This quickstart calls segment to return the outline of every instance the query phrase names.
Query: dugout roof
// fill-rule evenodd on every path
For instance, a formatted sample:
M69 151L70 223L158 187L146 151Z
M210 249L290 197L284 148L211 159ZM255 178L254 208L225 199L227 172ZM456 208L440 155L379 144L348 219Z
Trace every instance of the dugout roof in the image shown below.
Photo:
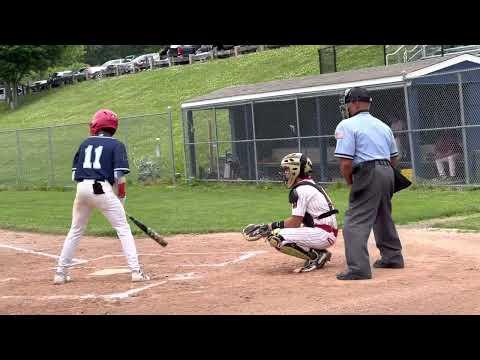
M421 60L413 62L367 68L305 77L286 80L279 80L247 85L232 86L215 91L206 95L190 99L182 104L182 109L207 108L216 107L245 102L286 98L301 96L315 95L327 92L338 92L342 89L358 86L381 87L393 86L415 78L444 70L451 67L480 67L480 58L469 54L451 55Z

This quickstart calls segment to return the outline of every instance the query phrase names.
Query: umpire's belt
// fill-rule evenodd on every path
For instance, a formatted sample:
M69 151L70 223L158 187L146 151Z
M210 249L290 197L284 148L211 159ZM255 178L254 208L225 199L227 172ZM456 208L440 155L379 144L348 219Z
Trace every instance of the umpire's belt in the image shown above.
M389 166L391 165L390 161L385 159L379 159L377 160L365 161L353 167L352 173L355 173L361 169L373 169L376 165L380 165Z
M326 231L327 232L333 233L335 237L336 237L338 233L338 229L335 228L329 225L325 224L314 224L315 227L320 228Z

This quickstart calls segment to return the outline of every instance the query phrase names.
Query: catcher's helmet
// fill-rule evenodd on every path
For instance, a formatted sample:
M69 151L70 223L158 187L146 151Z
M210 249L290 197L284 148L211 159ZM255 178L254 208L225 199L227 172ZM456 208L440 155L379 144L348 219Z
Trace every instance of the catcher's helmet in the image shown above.
M291 188L295 182L296 178L300 176L303 177L309 175L312 171L312 163L310 159L301 153L292 153L285 156L281 161L281 167L283 171L283 175L287 184L288 188Z
M358 101L362 101L371 103L372 99L366 89L359 87L350 88L345 90L344 94L340 98L340 111L344 120L350 117L347 104L351 102Z
M90 135L97 135L101 129L108 129L113 135L118 127L118 118L117 114L110 110L106 109L101 109L95 113L89 125L90 129Z

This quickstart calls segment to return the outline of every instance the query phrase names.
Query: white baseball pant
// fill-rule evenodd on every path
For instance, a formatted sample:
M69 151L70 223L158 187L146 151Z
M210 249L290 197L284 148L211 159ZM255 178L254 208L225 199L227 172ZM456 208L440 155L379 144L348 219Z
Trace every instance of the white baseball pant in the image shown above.
M303 249L308 252L311 248L320 250L325 249L331 246L335 243L336 239L335 235L320 228L304 227L300 227L296 228L284 228L280 229L279 234L284 238L283 244L294 243Z
M450 176L454 177L456 173L456 166L455 162L460 155L458 154L454 154L441 159L436 159L435 161L439 175L443 177L444 176L446 176L445 168L445 164L443 163L448 163Z
M73 205L72 216L72 222L70 230L65 240L58 264L57 272L65 272L65 268L71 266L74 253L83 234L88 223L89 218L93 209L98 208L116 231L121 242L124 255L126 256L128 265L131 271L138 271L140 267L134 239L129 225L127 221L125 211L119 199L115 194L111 185L107 181L101 182L104 193L98 195L93 193L93 180L85 180L78 183L76 197Z

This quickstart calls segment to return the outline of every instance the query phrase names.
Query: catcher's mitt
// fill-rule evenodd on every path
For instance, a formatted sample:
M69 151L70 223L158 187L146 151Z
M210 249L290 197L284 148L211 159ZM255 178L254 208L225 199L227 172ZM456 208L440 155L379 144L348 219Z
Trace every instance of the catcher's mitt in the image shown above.
M242 234L246 241L255 241L261 238L262 237L267 237L271 232L267 224L249 224L242 230Z

